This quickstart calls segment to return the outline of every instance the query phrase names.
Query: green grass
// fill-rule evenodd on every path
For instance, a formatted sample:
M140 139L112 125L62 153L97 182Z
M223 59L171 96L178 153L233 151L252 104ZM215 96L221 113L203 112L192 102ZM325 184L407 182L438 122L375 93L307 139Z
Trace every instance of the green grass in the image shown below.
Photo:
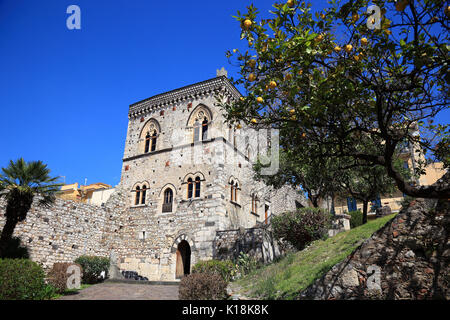
M51 299L57 299L62 297L63 296L76 294L78 292L91 286L93 285L91 284L81 284L80 287L80 289L67 289L61 294L56 293Z
M299 292L305 289L317 279L330 270L333 266L346 258L352 251L395 216L394 214L368 222L363 225L345 232L340 233L334 237L313 242L307 249L297 252L289 254L277 262L266 266L234 282L240 287L243 294L261 299L295 299Z

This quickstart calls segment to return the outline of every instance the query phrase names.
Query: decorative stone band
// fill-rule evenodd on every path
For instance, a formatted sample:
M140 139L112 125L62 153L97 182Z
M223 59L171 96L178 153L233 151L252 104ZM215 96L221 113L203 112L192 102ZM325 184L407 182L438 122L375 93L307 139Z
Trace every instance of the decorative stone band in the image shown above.
M177 251L178 247L178 246L183 240L188 242L189 245L191 250L194 251L196 250L195 244L193 240L192 240L193 238L185 234L180 234L175 240L172 245L171 249L171 253L175 253Z
M190 85L164 93L156 95L146 99L130 105L129 112L129 118L137 117L151 111L176 103L191 99L193 99L212 93L212 92L217 93L221 92L225 95L231 97L231 99L238 99L241 95L238 90L234 87L226 76L221 76L214 78Z

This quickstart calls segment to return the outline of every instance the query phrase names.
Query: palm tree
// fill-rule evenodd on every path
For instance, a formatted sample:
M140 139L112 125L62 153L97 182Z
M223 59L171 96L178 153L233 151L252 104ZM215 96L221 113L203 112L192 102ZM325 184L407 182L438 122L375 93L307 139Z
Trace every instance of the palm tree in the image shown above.
M12 237L16 224L26 219L27 214L31 207L35 196L40 196L39 205L49 206L55 202L55 195L58 191L61 185L56 183L58 177L49 177L50 171L42 161L36 161L26 162L21 158L15 161L10 160L9 164L6 168L2 168L2 173L0 173L0 198L5 196L6 202L6 221L1 233L0 242L0 258Z

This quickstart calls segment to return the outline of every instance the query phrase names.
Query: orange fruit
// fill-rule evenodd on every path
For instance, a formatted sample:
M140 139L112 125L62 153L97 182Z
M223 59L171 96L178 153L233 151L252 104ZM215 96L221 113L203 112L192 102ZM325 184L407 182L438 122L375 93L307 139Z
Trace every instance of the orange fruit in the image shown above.
M293 7L295 3L293 0L288 0L287 3L287 4L289 7Z
M249 29L252 24L252 21L248 19L244 20L244 27L245 29Z
M277 85L277 83L276 82L272 80L272 81L269 82L269 87L270 89L274 89Z
M249 62L248 63L251 68L254 68L256 65L256 60L249 60Z
M256 76L252 73L248 76L248 80L251 82L256 80Z
M360 41L361 45L365 46L366 44L367 46L368 42L367 38L364 37L360 39Z
M335 52L340 52L341 51L341 47L337 46L334 48Z
M259 103L262 103L263 102L263 98L261 97L257 97L256 101Z
M351 44L347 44L345 47L345 51L348 53L352 51L352 47L353 48Z

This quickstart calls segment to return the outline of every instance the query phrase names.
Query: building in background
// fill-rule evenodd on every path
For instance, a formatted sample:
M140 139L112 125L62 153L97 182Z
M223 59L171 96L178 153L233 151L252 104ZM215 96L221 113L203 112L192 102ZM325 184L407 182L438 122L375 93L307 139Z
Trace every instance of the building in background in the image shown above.
M101 182L87 185L81 185L80 187L78 183L68 184L61 187L61 192L56 197L66 200L70 200L78 202L95 204L100 205L107 200L114 190L110 185Z
M416 148L406 141L400 147L400 152L399 157L403 162L403 167L414 172L419 161L425 161L424 155ZM373 199L372 203L369 203L369 212L374 213L376 209L381 206L389 206L393 212L401 210L401 204L405 196L398 188L393 194L387 195L382 195L376 199ZM412 182L418 185L432 185L447 172L442 162L426 164L425 173L418 178L413 178ZM337 214L358 210L363 210L363 206L362 202L352 198L337 198L335 201L335 211ZM414 127L414 134L418 136L419 132L418 127Z

